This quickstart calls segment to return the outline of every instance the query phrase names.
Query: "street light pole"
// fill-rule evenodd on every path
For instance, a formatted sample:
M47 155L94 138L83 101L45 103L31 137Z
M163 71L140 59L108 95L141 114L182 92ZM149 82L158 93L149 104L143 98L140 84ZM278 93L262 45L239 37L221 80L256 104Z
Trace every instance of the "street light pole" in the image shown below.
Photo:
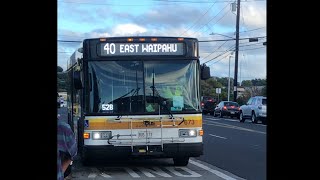
M228 82L228 101L230 101L230 58L233 56L231 56L233 53L233 51L229 57L229 67ZM213 32L210 34L208 35L219 35L229 38L234 39L236 39L230 36L224 35L225 34L213 33Z
M208 35L220 35L228 38L235 39L234 37L228 36L223 34L215 33L214 34L213 32Z

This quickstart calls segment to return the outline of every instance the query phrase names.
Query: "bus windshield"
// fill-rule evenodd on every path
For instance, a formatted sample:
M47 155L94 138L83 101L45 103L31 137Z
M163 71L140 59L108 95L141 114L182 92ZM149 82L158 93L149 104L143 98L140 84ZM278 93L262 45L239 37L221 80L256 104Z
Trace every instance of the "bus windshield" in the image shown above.
M159 114L195 112L199 111L199 105L200 99L197 91L199 86L197 62L196 60L180 60L175 62L174 60L167 60L163 61L153 60L141 61L143 60L127 61L88 61L88 70L89 86L86 90L89 94L87 104L89 113L127 114Z

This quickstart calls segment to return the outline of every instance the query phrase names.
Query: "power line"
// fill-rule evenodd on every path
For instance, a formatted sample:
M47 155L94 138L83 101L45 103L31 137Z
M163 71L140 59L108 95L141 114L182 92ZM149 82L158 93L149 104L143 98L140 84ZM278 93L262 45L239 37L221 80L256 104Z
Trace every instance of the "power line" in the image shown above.
M137 6L154 6L155 4L144 4L145 5L139 4L119 4L101 3L88 3L84 2L66 1L58 1L56 2L63 3L81 4L94 5L101 5L106 6L104 5L115 6L132 6L130 7ZM199 4L204 3L211 3L213 2L197 1L166 1L152 0L155 1L168 3L170 4L157 4L155 5L173 5L169 3L183 3L187 4L190 3L190 4L195 3ZM217 1L217 3L230 3L235 1ZM265 0L255 0L253 1L242 1L245 2L250 2L263 1L267 1Z
M199 43L203 42L207 42L222 41L228 41L237 40L235 39L221 39L217 40L205 40L199 41ZM239 40L242 40L254 38L264 38L267 36L259 36L261 37L257 37L243 38L239 38Z
M212 2L204 1L178 1L172 0L174 1L162 0L153 0L153 1L168 2L174 2L174 3L178 2L193 3L210 3ZM248 2L263 1L267 1L265 0L254 0L250 1L244 0L246 1L240 1L243 2ZM235 1L217 1L217 3L223 3L227 2L230 3Z
M235 49L235 45L231 45L233 46L229 46L229 47L225 52L218 55L210 60L209 60L203 63L207 63L225 54L231 51L234 51ZM257 47L259 48L254 48L248 49L238 50L241 51L252 50L266 48L264 47ZM220 60L213 62L211 65L217 62L222 61ZM259 43L254 43L257 44Z
M243 51L252 50L266 48L264 47L260 47L256 48L248 49L239 50L239 51Z
M171 5L169 6L173 5L169 3L170 4L118 4L102 3L91 3L81 2L67 1L69 2L63 1L59 1L57 2L64 3L80 4L95 5L101 5L106 6L104 5L113 6L127 6L131 7L138 6L146 6L163 5ZM213 3L211 2L190 2L176 1L178 2L182 2L186 4L189 3ZM165 2L174 2L172 1L162 1ZM228 1L222 2L222 1L218 3L224 3ZM176 3L175 1L174 3Z
M203 63L203 64L206 63L207 63L225 54L231 51L234 51L234 45L230 46L229 47L225 52L220 54L209 60Z
M251 43L249 42L243 45L239 45L239 47L249 46L258 45L263 45L262 42L255 43Z
M208 13L209 10L213 7L216 2L214 2L210 8L200 17L198 18L194 24L181 34L181 36L186 32L189 30L193 27L194 27L194 26L204 15Z
M197 32L205 26L210 22L216 17L227 7L228 7L229 4L228 4L222 9L212 18L204 25L199 29L195 32L193 34Z
M216 49L210 54L203 58L203 60L207 58L209 56L218 51L215 51L219 49L224 45L224 44L228 42L229 41L226 41L223 43Z
M216 63L222 60L228 56L230 54L227 54L219 60L216 61L209 65L207 66L211 66ZM230 51L229 53L231 53Z
M257 30L262 29L267 27L260 27L262 28L258 28L244 31L239 32L239 33L243 33Z
M227 11L223 16L214 23L210 28L211 30L211 27L212 27L217 24L217 23L229 13L229 11Z

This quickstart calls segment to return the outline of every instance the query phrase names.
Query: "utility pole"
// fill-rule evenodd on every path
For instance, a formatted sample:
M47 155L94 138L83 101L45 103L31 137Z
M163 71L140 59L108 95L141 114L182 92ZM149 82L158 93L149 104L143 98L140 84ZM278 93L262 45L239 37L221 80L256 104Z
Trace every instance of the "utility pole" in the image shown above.
M235 62L234 79L234 100L236 103L237 99L237 82L238 66L238 59L239 43L239 26L240 22L239 24L240 18L240 0L237 0L237 7L236 24L236 41L235 58Z
M230 62L231 54L229 57L229 68L228 81L228 101L230 101Z

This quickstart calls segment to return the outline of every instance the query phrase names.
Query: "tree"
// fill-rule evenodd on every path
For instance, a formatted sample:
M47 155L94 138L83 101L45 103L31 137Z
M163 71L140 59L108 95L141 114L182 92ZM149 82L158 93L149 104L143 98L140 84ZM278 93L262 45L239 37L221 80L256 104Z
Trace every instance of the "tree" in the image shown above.
M251 87L252 85L252 84L251 80L243 80L241 84L242 86L247 87Z
M65 91L66 91L67 87L67 73L58 73L57 76L57 84L58 92Z
M57 66L57 72L63 72L63 68L59 66Z

